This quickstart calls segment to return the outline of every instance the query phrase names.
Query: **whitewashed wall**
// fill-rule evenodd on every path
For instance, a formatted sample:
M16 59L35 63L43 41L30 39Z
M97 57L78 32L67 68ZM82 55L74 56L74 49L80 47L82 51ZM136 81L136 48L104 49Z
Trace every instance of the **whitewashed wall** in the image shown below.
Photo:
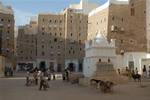
M139 73L142 73L143 64L142 63L142 59L147 59L147 53L141 52L128 52L126 53L122 56L123 55L117 55L117 59L116 64L117 68L125 68L127 65L129 68L129 61L133 61L134 63L134 70L137 66Z

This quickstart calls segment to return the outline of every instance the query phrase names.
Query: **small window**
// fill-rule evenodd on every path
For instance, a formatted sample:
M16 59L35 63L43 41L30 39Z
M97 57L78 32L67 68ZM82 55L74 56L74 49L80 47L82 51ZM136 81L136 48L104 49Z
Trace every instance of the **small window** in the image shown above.
M57 42L57 38L56 39L55 37L54 42Z
M121 18L122 22L124 21L123 17L122 20Z
M72 36L72 32L70 35Z
M113 15L112 18L113 22L115 18Z
M62 20L60 20L60 23L62 23Z
M42 36L43 35L46 33L42 32Z
M135 16L135 9L133 8L131 8L131 16Z
M82 44L81 40L79 40L79 44Z
M4 19L1 19L1 21L4 21Z
M101 59L99 59L99 62L101 62Z
M82 48L80 48L80 51L82 51Z
M44 45L42 45L42 48L44 48Z
M125 41L121 40L120 39L121 43L122 43Z
M60 33L60 37L62 34L63 33Z
M32 59L32 57L29 58Z
M42 21L43 19L43 23L45 21L43 17Z
M58 20L55 20L55 24L57 21Z
M53 49L53 46L51 46L51 49Z
M8 19L8 23L9 22L12 20Z
M45 52L42 52L42 56L46 55L45 54Z
M56 55L60 56L62 54L59 53Z
M75 51L73 49L73 54L75 54Z
M45 30L44 26L43 28L42 26L42 30Z
M71 53L70 49L69 51L69 55Z
M50 24L52 21L53 20L49 20Z

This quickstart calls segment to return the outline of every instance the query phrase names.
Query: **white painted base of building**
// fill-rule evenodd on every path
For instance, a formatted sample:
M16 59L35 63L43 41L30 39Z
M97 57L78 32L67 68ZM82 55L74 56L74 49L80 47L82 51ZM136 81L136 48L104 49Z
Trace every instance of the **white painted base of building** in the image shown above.
M123 55L117 55L116 66L115 64L116 68L125 68L126 66L130 68L131 70L135 70L135 68L137 68L140 75L141 73L142 75L142 70L144 65L146 65L147 71L148 69L148 68L150 65L149 58L150 60L150 54L145 52L127 52Z

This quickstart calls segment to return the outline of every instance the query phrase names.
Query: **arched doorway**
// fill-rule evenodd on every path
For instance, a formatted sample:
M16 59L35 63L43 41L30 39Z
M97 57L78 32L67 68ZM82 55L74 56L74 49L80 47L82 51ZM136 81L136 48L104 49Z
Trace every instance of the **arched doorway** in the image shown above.
M39 67L40 70L45 71L46 69L46 65L45 61L41 61Z
M68 65L68 69L72 72L76 71L75 70L75 64L73 63L69 63Z

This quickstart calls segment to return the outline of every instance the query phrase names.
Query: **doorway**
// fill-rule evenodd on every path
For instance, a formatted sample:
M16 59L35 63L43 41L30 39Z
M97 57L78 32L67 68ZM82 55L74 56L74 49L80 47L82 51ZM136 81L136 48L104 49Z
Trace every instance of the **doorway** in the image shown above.
M75 66L74 63L69 63L68 65L68 69L72 72L76 71L75 70Z
M39 67L40 70L45 71L46 69L46 65L45 61L41 61Z
M129 61L129 68L130 70L134 70L134 61Z

